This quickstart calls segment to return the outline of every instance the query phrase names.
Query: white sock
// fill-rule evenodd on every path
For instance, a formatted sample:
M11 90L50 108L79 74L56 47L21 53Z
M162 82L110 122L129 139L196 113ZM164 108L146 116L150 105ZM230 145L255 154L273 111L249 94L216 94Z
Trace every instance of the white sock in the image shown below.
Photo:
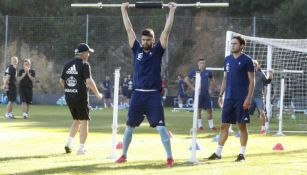
M74 138L72 137L68 137L66 146L67 146L71 147L73 143Z
M221 156L222 151L223 147L224 146L218 145L216 150L216 154L219 156Z
M265 126L261 126L261 130L265 130Z
M242 153L245 157L246 146L241 146L240 153L241 155Z
M198 123L198 128L202 127L202 119L197 119Z
M181 103L179 103L179 108L182 108L183 106L183 104Z
M265 127L268 131L269 127L269 122L265 122Z
M79 146L79 150L85 149L84 148L84 144L80 144Z
M214 127L213 120L214 119L209 119L211 120L208 120L209 127L212 128Z

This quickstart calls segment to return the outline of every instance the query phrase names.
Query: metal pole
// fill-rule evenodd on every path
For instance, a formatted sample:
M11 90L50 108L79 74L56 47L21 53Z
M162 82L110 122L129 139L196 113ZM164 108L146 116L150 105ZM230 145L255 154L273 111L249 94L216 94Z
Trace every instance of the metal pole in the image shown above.
M257 17L253 16L253 26L252 24L253 28L253 37L256 37L256 18ZM256 45L254 41L253 46L253 57L252 55L253 59L255 59L255 55Z
M8 23L8 15L6 15L5 18L5 39L4 43L5 41L4 46L4 56L3 67L4 72L7 64L7 50L8 36L8 26L9 28Z
M272 89L270 88L272 88L271 84L268 84L267 88L266 101L266 106L268 121L269 119L269 122L272 117L272 113L271 98L271 93ZM268 46L267 49L267 72L268 74L269 70L272 70L272 60L273 50L272 46Z
M201 73L197 72L195 78L195 91L194 96L193 113L193 123L191 131L192 137L191 154L191 156L189 160L187 161L196 164L198 163L198 161L196 157L196 151L197 141L196 143L197 137L197 121L198 109L199 97L200 89L201 79L200 74Z
M107 157L109 159L115 159L117 157L116 150L116 145L117 145L116 141L118 125L118 108L119 90L119 86L120 72L120 68L116 69L115 68L115 73L114 78L115 82L114 87L114 91L113 108L113 116L112 133L112 151L111 156Z
M279 126L278 133L273 136L285 136L282 131L283 119L283 110L284 94L284 84L285 86L284 79L284 75L282 75L281 84L280 100L280 104L279 117Z
M89 28L89 16L87 13L86 18L86 44L88 44L88 40Z

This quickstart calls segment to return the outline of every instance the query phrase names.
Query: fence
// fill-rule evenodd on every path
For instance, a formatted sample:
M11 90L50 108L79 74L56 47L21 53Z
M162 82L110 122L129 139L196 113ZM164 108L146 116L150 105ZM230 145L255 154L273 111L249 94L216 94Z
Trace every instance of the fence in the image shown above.
M64 92L58 83L63 65L73 56L73 52L76 45L81 42L86 42L95 49L95 53L91 55L90 60L94 79L100 84L106 75L113 77L113 72L116 67L122 67L121 72L122 77L128 74L133 74L132 55L128 45L126 31L125 33L121 16L88 16L60 17L31 17L3 16L1 20L3 35L0 36L2 50L0 54L2 55L0 71L3 74L5 66L9 63L9 57L15 55L22 59L25 58L30 58L37 73L37 77L34 89L34 92L41 93L59 93ZM225 35L227 30L235 31L241 34L263 36L268 37L274 33L274 18L245 18L215 17L204 15L195 17L176 16L169 41L169 45L164 55L163 62L162 75L168 79L170 89L169 92L171 96L177 93L175 81L178 73L185 74L196 65L196 61L198 57L203 56L206 60L207 66L214 67L221 67L223 63L225 43ZM131 20L138 38L141 30L145 27L150 27L154 29L156 33L157 40L165 24L166 15L159 15L155 16L131 16ZM214 72L219 85L222 77L222 72Z

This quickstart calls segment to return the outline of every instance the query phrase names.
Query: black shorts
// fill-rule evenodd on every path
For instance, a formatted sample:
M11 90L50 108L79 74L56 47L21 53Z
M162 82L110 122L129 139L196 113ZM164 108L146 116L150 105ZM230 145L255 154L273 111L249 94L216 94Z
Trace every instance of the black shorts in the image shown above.
M8 101L12 102L16 101L17 92L16 91L16 86L10 86L8 91L7 92Z
M33 93L32 88L20 88L19 90L20 94L21 102L24 102L28 104L32 104L32 99Z
M69 109L73 118L73 120L90 120L89 112L89 108L88 105L72 105L68 104Z

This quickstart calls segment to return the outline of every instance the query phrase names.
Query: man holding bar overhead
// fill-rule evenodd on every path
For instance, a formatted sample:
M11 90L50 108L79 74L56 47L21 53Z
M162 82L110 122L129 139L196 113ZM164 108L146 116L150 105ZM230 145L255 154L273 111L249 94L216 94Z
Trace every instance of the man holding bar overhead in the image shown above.
M141 42L138 41L132 25L128 16L129 3L123 3L121 7L122 14L124 25L128 35L129 46L131 47L134 57L134 90L132 94L123 140L123 151L121 156L115 163L121 163L126 162L128 148L132 138L133 130L140 125L146 116L151 127L156 128L159 133L167 155L167 167L172 168L174 161L172 156L170 140L167 128L165 126L164 114L162 105L160 92L162 88L161 85L161 67L162 57L168 42L168 39L171 29L173 23L174 15L176 8L176 4L172 2L168 3L169 10L169 14L163 31L159 40L155 43L154 31L149 28L143 29L141 37Z

